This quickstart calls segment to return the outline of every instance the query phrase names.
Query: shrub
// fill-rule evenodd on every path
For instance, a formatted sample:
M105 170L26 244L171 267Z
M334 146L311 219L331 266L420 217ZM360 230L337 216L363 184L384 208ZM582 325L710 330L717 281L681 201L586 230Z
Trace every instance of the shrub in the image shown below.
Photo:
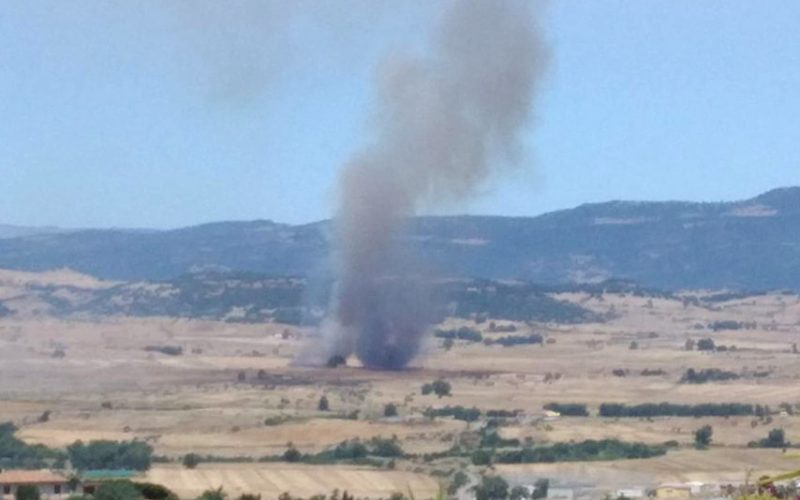
M396 417L398 414L397 406L393 403L389 403L384 406L384 417Z
M41 495L38 487L34 485L20 485L15 493L15 500L40 500Z
M321 411L326 412L330 410L329 403L327 397L323 395L320 399L318 403L318 410Z

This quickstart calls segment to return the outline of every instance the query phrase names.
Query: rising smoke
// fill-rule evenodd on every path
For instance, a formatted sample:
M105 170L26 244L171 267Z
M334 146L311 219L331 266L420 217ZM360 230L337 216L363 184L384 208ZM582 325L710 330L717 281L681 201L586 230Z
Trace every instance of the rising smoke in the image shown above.
M348 162L340 177L340 202L336 221L337 255L337 278L327 336L332 352L344 356L355 353L367 368L401 369L416 355L430 318L421 282L403 265L397 240L406 220L422 207L445 201L460 201L474 192L496 167L512 163L519 153L519 137L531 115L534 97L548 58L530 0L458 0L451 2L427 58L390 58L379 69L379 99L374 140Z

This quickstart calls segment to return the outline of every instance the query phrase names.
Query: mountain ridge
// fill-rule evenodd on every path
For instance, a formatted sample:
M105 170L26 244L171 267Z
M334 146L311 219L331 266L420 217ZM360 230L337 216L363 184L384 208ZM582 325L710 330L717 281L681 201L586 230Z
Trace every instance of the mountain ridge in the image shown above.
M425 257L424 263L444 276L496 279L519 279L543 283L594 282L615 278L661 288L800 289L800 187L777 188L748 199L733 202L629 201L620 200L588 204L531 217L513 217L482 215L427 216L412 218L400 240ZM256 272L275 275L320 275L329 269L331 246L331 221L325 220L296 226L267 220L214 222L170 230L91 229L32 234L0 239L0 267L28 271L38 271L68 267L100 278L125 280L168 279L188 272L209 269Z

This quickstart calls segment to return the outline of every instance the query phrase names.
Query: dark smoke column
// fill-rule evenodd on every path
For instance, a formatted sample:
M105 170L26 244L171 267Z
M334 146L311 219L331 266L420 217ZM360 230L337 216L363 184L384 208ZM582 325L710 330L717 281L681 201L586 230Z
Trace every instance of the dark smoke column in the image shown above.
M337 217L337 282L327 334L331 354L349 355L354 352L367 368L401 369L414 357L427 326L425 296L417 290L407 268L400 267L396 239L408 217L414 215L421 206L430 206L438 201L454 202L469 196L496 168L512 163L518 155L518 140L531 114L534 96L548 56L533 14L532 0L452 0L427 59L389 59L379 69L379 107L375 115L376 129L371 142L345 165L340 180L340 202Z

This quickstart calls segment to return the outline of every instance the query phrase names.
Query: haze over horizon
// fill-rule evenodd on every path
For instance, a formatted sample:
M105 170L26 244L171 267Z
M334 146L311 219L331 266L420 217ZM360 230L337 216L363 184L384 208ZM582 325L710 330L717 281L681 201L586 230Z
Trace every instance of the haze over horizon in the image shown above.
M333 188L340 165L367 134L376 65L385 52L424 44L431 26L441 17L444 3L349 0L350 9L340 9L341 2L319 1L313 10L282 2L239 2L239 10L223 10L211 2L152 4L150 9L137 9L134 2L4 2L0 19L0 112L5 119L0 121L0 223L33 226L174 228L212 221L267 219L293 224L330 218L333 211ZM774 188L800 184L797 132L800 128L800 36L792 21L800 17L800 5L790 1L706 3L683 1L649 5L604 0L590 3L551 3L541 22L555 61L544 81L533 133L526 135L524 167L497 177L476 202L450 206L436 213L531 215L612 199L704 201L729 201L749 198Z

